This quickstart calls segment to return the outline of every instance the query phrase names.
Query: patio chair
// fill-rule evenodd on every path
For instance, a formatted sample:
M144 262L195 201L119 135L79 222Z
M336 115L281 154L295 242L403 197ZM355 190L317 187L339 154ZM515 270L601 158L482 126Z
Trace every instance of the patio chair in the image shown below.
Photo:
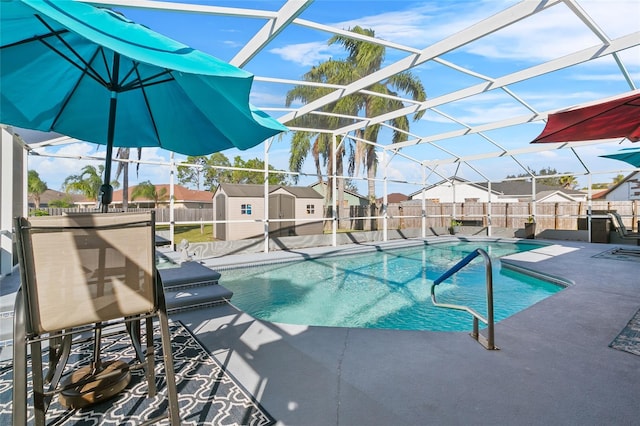
M145 368L149 398L156 394L154 369L153 318L158 317L161 338L168 404L166 416L174 426L180 422L170 337L163 288L155 266L155 218L153 212L108 214L101 213L15 219L16 243L22 283L16 298L14 320L13 425L27 424L27 350L30 348L35 425L44 425L46 412L54 395L58 395L61 404L70 408L78 408L111 398L129 384L131 368ZM101 361L100 344L102 330L108 327L116 333L128 333L136 355L134 360ZM93 354L88 365L70 374L64 370L72 347L78 343L93 343ZM43 378L42 341L49 342L49 358L47 374ZM140 326L143 319L146 327L146 348L142 347Z
M640 233L636 232L629 232L623 222L621 217L618 213L614 212L609 212L608 216L616 232L621 239L630 240L635 240L638 246L640 244Z

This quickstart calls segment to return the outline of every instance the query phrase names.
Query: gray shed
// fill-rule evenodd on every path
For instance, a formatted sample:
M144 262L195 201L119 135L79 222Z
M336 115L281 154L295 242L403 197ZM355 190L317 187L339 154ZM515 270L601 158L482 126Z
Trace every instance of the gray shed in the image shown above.
M213 199L214 217L216 221L230 221L225 223L216 223L214 237L219 240L236 240L249 238L262 237L264 233L265 206L264 199L264 185L258 184L220 184L214 194ZM300 235L323 234L323 197L318 192L311 188L290 186L270 185L268 200L269 235L273 237Z

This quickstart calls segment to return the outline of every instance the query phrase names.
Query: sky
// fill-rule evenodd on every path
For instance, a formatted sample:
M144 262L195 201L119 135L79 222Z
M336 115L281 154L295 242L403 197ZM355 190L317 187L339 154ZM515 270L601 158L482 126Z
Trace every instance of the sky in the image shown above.
M315 0L299 18L346 29L357 25L374 30L377 37L418 49L422 49L480 21L517 2L500 0L476 1L359 1ZM598 39L561 4L441 57L446 60L494 79L599 43ZM608 57L528 81L512 85L508 88L540 112L560 108L608 97L631 90L612 59ZM230 60L264 23L261 19L208 16L186 13L148 11L121 8L127 17L152 29L226 61ZM330 58L338 58L345 53L337 46L326 44L330 35L321 31L291 25L243 68L258 76L298 80L313 66ZM442 115L429 111L420 122L411 122L411 133L423 137L461 128L450 117L470 126L525 114L529 111L504 92L496 90L438 108ZM472 164L475 168L460 166L457 170L458 175L470 180L482 180L484 175L493 180L524 172L522 166L536 170L549 167L562 172L584 171L580 162L568 149L524 155L513 160L483 160ZM498 151L498 146L508 149L524 148L543 130L543 123L488 132L484 138L474 134L437 143L456 156ZM640 30L640 1L595 0L579 2L608 37L614 38ZM481 80L430 61L410 71L423 82L428 97L435 97L476 84ZM82 160L29 156L29 169L35 169L51 189L60 189L65 178L80 171L85 164L101 164ZM594 182L610 181L619 171L628 168L624 163L597 157L602 154L618 150L618 140L607 144L576 148L582 159L592 171L607 172L593 177ZM261 82L254 81L250 102L276 118L281 115L286 92L294 86ZM418 164L397 156L388 163L387 178L415 182L411 185L388 184L388 192L410 193L419 189L424 174ZM72 144L48 148L43 152L72 157L103 155L104 148L93 144L76 142ZM134 169L130 174L130 184L146 180L159 184L169 182L169 167L141 164L137 177ZM276 11L283 5L282 1L193 1L189 3ZM290 133L272 143L268 161L278 169L288 169ZM640 86L640 46L619 54L636 86ZM443 149L420 145L402 150L406 155L419 160L441 159L448 156ZM170 153L154 148L144 148L141 160L148 162L168 162ZM247 151L229 150L222 152L231 159L240 154L245 160L264 156L264 143ZM455 164L441 167L427 179L433 183L456 172ZM403 58L407 53L387 48L386 65ZM308 158L302 171L314 175L313 161ZM317 180L312 176L302 176L298 184L307 185ZM29 132L23 132L27 142L43 137ZM366 182L357 181L359 192L366 194ZM375 190L380 196L383 189L379 182ZM586 185L587 179L578 175L581 185ZM389 137L388 133L382 132L380 142ZM175 154L176 161L181 161L186 156ZM384 177L380 166L377 178Z

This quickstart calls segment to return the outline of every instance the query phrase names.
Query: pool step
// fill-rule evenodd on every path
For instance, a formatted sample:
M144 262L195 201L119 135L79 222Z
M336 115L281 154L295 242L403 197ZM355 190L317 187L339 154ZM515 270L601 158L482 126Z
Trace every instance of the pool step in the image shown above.
M213 285L193 287L184 289L165 291L165 297L167 305L167 310L169 314L180 312L187 310L196 309L213 306L227 302L231 299L233 292L218 284Z
M198 309L228 302L232 298L233 292L218 284L221 274L197 262L185 262L174 268L159 269L160 274L165 292L165 297L167 305L167 309L170 314L192 309Z
M217 285L221 274L197 262L190 261L182 263L179 267L159 269L160 274L165 290L211 285Z

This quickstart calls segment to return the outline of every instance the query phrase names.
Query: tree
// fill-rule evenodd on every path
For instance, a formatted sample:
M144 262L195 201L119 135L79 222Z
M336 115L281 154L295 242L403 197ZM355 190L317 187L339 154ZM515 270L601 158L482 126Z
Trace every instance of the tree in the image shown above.
M104 166L100 164L97 168L91 165L88 165L82 168L81 174L68 176L63 183L63 189L67 192L85 195L86 198L97 201L102 180L101 176L104 171Z
M613 185L616 185L623 181L625 179L624 175L620 174L617 174L613 179Z
M405 107L396 95L401 92L411 95L414 100L422 101L426 99L425 91L420 81L408 72L403 72L373 85L367 89L385 96L376 96L368 94L352 94L324 107L323 112L343 115L352 117L364 114L368 117L376 116ZM385 57L385 47L340 35L330 38L329 44L340 44L348 51L348 57L344 60L329 60L314 67L302 77L307 81L344 85L355 81L380 69ZM318 179L322 184L321 157L327 167L327 174L331 175L334 168L337 175L344 175L342 168L343 157L348 151L343 143L336 154L336 165L331 164L333 143L329 134L297 131L293 134L290 156L289 170L299 172L307 156L311 153L315 162ZM353 156L349 161L350 174L363 166L367 173L369 198L375 201L375 180L377 161L374 145L357 142L355 148L349 151ZM341 127L355 121L351 118L339 117L333 115L306 115L293 122L293 126L329 129ZM327 94L335 89L316 86L298 86L287 93L286 103L289 107L295 99L305 102L310 102ZM407 116L402 116L388 121L394 128L392 142L406 141L409 128ZM380 124L366 127L365 132L357 131L357 136L372 142L377 142ZM357 26L350 31L360 34L373 37L375 31ZM414 120L419 119L425 112L421 111L414 115ZM339 185L344 185L341 178ZM333 186L329 182L328 189Z
M204 176L204 187L213 192L218 187L220 183L231 183L232 170L217 167L231 167L231 164L229 160L224 154L219 152L211 154L206 162Z
M234 158L233 168L261 170L260 172L245 170L233 170L231 173L230 183L251 184L264 184L264 172L265 164L263 160L256 158L245 161L239 155ZM272 185L287 185L286 175L281 173L269 173L268 179L268 183ZM269 165L268 169L275 171L273 166Z
M560 181L560 177L538 177L541 176L551 176L559 174L557 170L550 167L541 169L538 173L529 168L529 173L523 173L516 175L507 175L506 177L507 179L516 178L530 178L526 180L530 180L532 174L537 176L536 181L537 184L552 186L562 186ZM575 176L573 179L575 180Z
M363 109L365 117L372 117L403 108L403 103L397 97L400 92L407 94L415 101L426 101L426 92L420 80L409 72L403 72L394 75L385 80L375 84L368 88L371 91L396 97L369 95L358 95L361 99L354 104ZM351 66L354 80L380 70L386 54L384 46L350 38L343 35L336 35L330 39L329 44L341 44L349 53L347 61ZM377 169L377 157L374 145L357 140L355 149L354 168L356 173L361 163L367 173L368 183L368 196L373 204L375 200L375 177ZM409 120L405 115L387 121L393 127L392 144L408 140ZM356 132L363 139L368 141L377 142L381 125L372 125ZM357 26L349 30L358 34L374 37L375 31ZM424 110L414 114L413 121L418 120L425 114Z
M571 175L566 175L559 178L559 182L562 187L566 189L573 189L577 186L578 182L575 176Z
M41 196L48 188L46 183L40 179L39 174L34 170L28 170L28 181L27 185L28 189L28 194L33 200L35 208L39 210L40 206Z
M205 166L207 166L208 160L206 156L188 156L186 161L184 163L196 165L198 167L185 166L181 165L177 167L177 178L179 183L188 186L194 182L196 183L196 189L200 191L200 184L201 178L205 173ZM220 153L215 153L221 155Z
M62 198L50 201L48 204L50 207L65 208L69 208L74 207L74 203L72 199L68 195Z
M157 208L159 202L167 199L168 197L166 188L162 188L158 191L155 185L154 185L149 181L143 181L136 186L132 192L131 197L132 201L138 198L141 198L154 201L154 208Z
M123 190L123 204L122 206L124 211L128 211L128 204L129 196L128 192L129 186L129 161L120 161L117 168L115 180L117 181L122 172L123 178L123 182L122 186ZM120 147L117 152L116 157L123 160L128 160L130 155L130 148L126 148ZM137 147L137 152L138 160L141 160L141 155L142 149ZM136 166L136 175L139 170L139 162Z

